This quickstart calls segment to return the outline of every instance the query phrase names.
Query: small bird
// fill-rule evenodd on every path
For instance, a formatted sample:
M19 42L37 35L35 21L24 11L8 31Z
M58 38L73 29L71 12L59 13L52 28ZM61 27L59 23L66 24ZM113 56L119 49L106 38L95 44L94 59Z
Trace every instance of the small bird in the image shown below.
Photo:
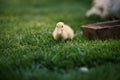
M67 40L68 39L72 40L74 36L74 32L71 27L70 27L62 22L58 22L56 25L56 27L52 35L54 36L52 37L56 40L62 39Z

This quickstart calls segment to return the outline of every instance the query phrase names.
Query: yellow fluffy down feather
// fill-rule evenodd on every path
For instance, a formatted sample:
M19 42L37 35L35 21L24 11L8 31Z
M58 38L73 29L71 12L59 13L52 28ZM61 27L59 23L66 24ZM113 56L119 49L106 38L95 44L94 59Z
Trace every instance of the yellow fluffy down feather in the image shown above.
M70 26L66 25L62 22L58 22L56 25L56 27L53 33L54 34L52 34L54 39L57 40L61 39L61 38L65 40L68 39L73 39L74 35L74 32Z

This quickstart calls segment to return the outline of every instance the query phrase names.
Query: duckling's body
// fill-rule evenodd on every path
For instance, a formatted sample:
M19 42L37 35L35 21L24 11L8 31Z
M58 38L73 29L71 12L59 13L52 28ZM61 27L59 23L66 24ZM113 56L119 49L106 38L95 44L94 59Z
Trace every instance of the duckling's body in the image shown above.
M63 38L64 40L69 39L73 39L74 35L74 31L67 25L66 25L62 22L58 22L56 25L56 27L52 35L54 36L52 37L56 40Z

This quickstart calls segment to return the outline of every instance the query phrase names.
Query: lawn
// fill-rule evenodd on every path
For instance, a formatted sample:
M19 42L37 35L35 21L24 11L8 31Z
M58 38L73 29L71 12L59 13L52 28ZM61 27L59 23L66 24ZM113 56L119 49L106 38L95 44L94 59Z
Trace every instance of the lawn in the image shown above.
M82 33L81 26L87 24L93 23L101 21L105 21L105 19L101 19L96 17L88 18L85 15L86 11L88 10L91 5L91 0L55 0L0 0L0 80L120 80L120 40L112 40L112 39L101 41L103 40L88 40ZM59 41L55 41L52 36L52 33L54 29L57 22L58 22L61 21L71 26L73 29L75 33L75 38L71 41L65 41L63 40ZM80 67L84 67L88 69L88 71L82 71Z

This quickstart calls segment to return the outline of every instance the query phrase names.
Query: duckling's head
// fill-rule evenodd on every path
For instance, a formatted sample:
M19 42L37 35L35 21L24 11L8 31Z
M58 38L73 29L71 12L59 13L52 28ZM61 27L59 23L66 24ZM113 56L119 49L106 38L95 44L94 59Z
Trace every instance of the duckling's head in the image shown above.
M63 22L59 22L56 24L57 32L58 34L62 34L63 30L64 23Z

